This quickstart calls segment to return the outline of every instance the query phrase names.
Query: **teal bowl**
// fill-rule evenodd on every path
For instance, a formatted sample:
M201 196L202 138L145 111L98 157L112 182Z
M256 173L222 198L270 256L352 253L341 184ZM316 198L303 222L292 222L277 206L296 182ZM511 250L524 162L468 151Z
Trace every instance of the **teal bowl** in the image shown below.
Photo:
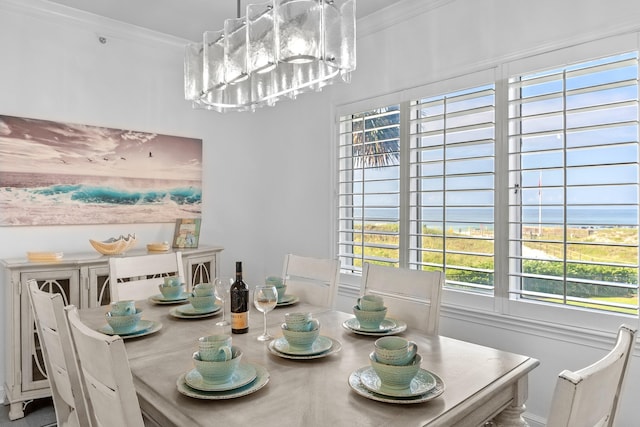
M309 331L296 331L288 329L286 324L281 324L282 332L284 337L290 346L291 347L297 349L307 349L311 347L319 335L319 324L313 329Z
M412 379L414 378L420 369L422 359L420 355L416 354L412 362L406 365L391 365L378 362L374 351L369 356L370 360L370 364L380 379L382 385L392 389L404 389L409 387Z
M209 310L213 308L216 300L213 295L209 296L196 296L190 295L188 299L192 306L197 310Z
M163 297L167 299L173 299L177 298L181 295L182 295L184 287L183 285L173 286L165 286L164 284L160 284L162 285L159 285L159 289Z
M387 312L386 306L383 310L376 310L372 311L360 310L357 305L353 307L353 312L360 325L364 329L378 329L381 322L385 319Z
M193 353L193 359L195 368L201 375L205 381L214 384L220 384L229 381L231 377L237 368L242 358L242 351L237 347L233 345L232 350L233 358L225 361L205 361L201 360L198 352Z
M142 309L136 309L136 313L129 315L114 315L110 312L106 312L106 318L107 322L112 329L115 334L126 334L135 331L136 327L139 322L141 318Z

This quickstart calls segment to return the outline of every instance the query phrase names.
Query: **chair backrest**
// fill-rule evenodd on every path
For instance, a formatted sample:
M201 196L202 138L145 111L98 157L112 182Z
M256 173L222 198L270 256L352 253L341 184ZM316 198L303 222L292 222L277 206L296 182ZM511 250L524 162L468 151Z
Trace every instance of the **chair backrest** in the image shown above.
M76 307L67 305L66 310L75 347L78 357L84 386L91 404L96 422L100 426L143 427L144 423L132 377L124 343L121 337L116 335L111 336L100 333L86 326L80 319Z
M444 274L439 271L414 270L364 263L361 283L360 294L376 294L383 297L387 308L387 317L395 318L404 321L410 327L432 335L437 335L439 330L439 321L442 290L444 282Z
M79 372L78 362L72 346L72 341L64 308L63 298L61 294L44 292L40 290L35 280L27 280L27 286L46 369L51 388L57 422L57 426L85 426L90 425L89 416L90 410L87 406Z
M175 275L184 278L184 268L182 258L182 253L178 251L173 253L147 255L128 257L110 257L109 262L109 273L110 295L111 301L128 300L142 300L159 293L158 285L163 282L157 278L164 276Z
M339 281L339 261L335 259L326 259L307 257L291 254L287 254L284 261L283 272L284 284L287 286L286 293L297 296L303 301L327 307L333 307L334 302L337 291L337 285Z
M623 324L618 331L617 340L612 350L601 359L589 366L574 372L565 370L560 373L555 386L547 427L576 427L613 426L618 403L628 365L629 359L635 340L635 329Z

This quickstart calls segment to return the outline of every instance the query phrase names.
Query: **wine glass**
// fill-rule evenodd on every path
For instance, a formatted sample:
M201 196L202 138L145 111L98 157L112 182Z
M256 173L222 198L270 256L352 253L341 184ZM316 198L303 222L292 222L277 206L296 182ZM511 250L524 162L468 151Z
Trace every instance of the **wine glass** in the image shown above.
M231 278L216 278L214 281L214 291L215 297L221 301L222 309L222 319L215 324L218 326L223 326L230 325L229 321L225 319L225 304L226 296L229 291L229 289L231 282Z
M278 294L275 286L265 285L258 285L254 291L254 305L259 311L263 312L264 320L264 325L263 334L257 337L257 341L268 341L274 338L274 337L267 333L267 313L276 307Z

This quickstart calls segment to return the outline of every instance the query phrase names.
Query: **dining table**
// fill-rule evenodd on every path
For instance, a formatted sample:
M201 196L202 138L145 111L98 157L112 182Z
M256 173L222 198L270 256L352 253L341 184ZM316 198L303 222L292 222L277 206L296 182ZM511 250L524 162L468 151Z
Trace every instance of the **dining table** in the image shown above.
M438 381L435 389L421 398L386 398L363 387L364 381L360 376L370 367L369 355L379 334L357 333L350 327L354 314L302 302L277 308L267 314L267 330L282 342L281 326L287 312L310 312L320 323L320 336L331 343L331 348L324 353L310 357L292 357L274 350L275 340L263 342L256 339L263 330L263 314L252 307L249 318L249 333L232 335L230 327L216 325L222 317L221 313L208 317L176 316L175 305L157 304L149 299L136 301L136 307L142 310L142 318L156 325L150 332L124 339L130 367L140 406L144 414L160 426L232 426L247 425L265 427L286 425L305 426L480 426L492 419L500 426L527 426L522 416L527 398L527 375L540 363L533 358L440 335L431 336L409 327L389 332L415 342L422 359L421 368ZM242 350L242 361L258 369L260 386L249 387L249 391L223 399L185 393L184 376L194 369L193 355L198 349L198 337L216 334L231 334L233 346ZM89 327L104 331L107 306L79 310L80 317Z

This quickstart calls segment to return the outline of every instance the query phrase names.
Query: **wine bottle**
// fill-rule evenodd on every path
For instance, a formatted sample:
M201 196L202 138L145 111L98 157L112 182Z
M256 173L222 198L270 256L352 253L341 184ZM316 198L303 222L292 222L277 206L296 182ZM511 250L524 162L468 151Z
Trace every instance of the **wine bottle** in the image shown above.
M248 332L249 293L249 288L244 282L242 276L242 262L236 262L236 278L230 289L231 307L231 331L235 334L242 334Z

